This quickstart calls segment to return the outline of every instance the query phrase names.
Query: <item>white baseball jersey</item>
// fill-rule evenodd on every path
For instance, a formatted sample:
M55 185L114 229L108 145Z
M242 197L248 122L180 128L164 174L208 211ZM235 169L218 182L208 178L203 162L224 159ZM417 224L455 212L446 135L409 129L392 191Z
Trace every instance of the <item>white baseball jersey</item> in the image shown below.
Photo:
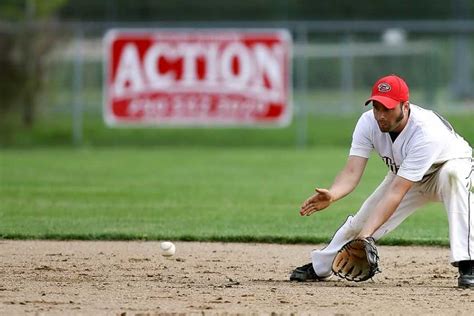
M406 126L393 142L389 134L381 132L372 110L363 113L358 122L354 131L350 155L359 156L369 158L371 151L375 150L385 162L392 172L408 180L415 182L422 180L424 176L428 176L434 172L445 162L452 159L472 157L472 150L468 143L454 131L450 124L443 118L433 111L424 109L414 104L410 104L410 115Z

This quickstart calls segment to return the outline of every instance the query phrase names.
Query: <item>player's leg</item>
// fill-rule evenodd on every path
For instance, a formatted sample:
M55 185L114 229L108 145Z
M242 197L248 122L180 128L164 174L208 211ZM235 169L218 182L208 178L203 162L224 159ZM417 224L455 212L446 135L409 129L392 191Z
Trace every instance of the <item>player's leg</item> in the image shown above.
M380 199L387 191L391 182L395 176L389 173L382 183L368 199L364 203L359 211L353 216L349 216L344 224L336 233L327 247L320 250L314 250L311 255L314 269L316 274L322 277L326 277L332 274L332 262L336 254L343 245L356 237L371 214L375 206ZM373 235L374 239L379 239L384 235L396 228L399 224L417 209L427 203L435 199L434 195L430 193L423 193L419 185L415 184L407 193L394 213Z
M437 192L444 205L447 212L449 225L449 232L451 251L451 263L459 268L460 275L459 279L459 286L474 287L474 195L472 191L474 177L472 162L468 159L457 159L446 162L438 173L437 178Z

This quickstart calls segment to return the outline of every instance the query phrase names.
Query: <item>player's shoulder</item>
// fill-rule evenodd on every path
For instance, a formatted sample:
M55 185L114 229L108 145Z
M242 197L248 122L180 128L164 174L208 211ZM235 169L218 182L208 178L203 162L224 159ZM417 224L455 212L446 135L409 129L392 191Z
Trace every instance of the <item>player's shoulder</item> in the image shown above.
M434 111L427 109L421 107L415 104L410 104L410 115L413 122L415 126L425 129L425 128L434 131L437 129L433 128L441 122L439 116Z
M415 118L420 119L425 119L430 117L433 113L434 112L430 110L422 107L418 105L411 103L410 104L410 108L411 114L413 114Z
M419 106L414 104L410 104L410 119L411 121L410 128L414 134L421 136L426 139L440 139L440 135L445 131L445 126L443 126L442 121L437 113L431 110L423 108Z
M372 110L369 110L362 113L359 118L357 124L359 128L365 128L372 129L376 121Z
M368 110L364 112L360 115L359 121L364 121L368 122L371 121L375 121L375 118L372 110Z

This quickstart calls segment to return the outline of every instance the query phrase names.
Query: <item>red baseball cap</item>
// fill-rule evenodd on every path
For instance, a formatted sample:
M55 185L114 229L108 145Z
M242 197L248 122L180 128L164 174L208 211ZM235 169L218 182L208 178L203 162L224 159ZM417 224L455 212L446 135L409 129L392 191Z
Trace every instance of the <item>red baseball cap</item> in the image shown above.
M395 75L390 75L381 78L375 83L372 89L372 93L370 98L365 102L365 106L366 105L373 101L377 101L384 105L386 108L391 109L395 108L401 102L405 102L409 100L409 89L405 81L401 78Z

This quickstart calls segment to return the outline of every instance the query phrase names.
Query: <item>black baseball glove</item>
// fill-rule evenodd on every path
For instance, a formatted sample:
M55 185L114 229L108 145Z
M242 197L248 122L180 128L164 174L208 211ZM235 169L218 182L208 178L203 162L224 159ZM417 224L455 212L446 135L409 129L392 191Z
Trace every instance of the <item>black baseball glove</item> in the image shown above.
M332 270L335 275L348 280L358 282L367 280L373 277L376 273L380 272L378 265L379 258L377 249L375 245L375 241L371 236L366 238L360 238L349 241L339 250L334 259L332 265Z

